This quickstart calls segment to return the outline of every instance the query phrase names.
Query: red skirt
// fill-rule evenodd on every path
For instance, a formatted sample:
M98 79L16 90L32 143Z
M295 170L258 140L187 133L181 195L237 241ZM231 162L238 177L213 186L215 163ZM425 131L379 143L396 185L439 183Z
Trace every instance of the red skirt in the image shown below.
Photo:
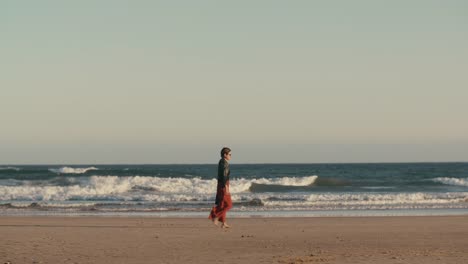
M227 211L231 209L232 207L231 195L226 193L226 187L222 187L218 186L217 190L216 201L216 206L213 207L210 213L209 218L209 219L213 220L217 217L219 221L224 223L226 220L226 215Z

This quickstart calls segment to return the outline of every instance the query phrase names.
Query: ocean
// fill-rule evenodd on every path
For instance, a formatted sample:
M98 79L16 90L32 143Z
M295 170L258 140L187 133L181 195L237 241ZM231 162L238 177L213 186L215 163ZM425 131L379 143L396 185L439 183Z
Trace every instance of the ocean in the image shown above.
M382 163L360 164L232 164L230 185L234 208L227 214L235 217L268 216L278 217L299 216L351 216L432 215L468 214L468 163ZM0 166L0 215L127 215L166 217L207 217L215 199L217 164L198 165L81 165L77 166L57 165Z

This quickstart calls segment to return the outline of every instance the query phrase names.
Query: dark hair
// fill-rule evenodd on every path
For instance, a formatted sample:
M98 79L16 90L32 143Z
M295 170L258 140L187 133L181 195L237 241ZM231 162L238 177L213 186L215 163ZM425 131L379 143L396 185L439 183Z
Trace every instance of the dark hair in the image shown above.
M221 153L220 151L221 157L224 157L225 154L227 154L231 152L231 149L227 147L223 147L225 148L222 148Z

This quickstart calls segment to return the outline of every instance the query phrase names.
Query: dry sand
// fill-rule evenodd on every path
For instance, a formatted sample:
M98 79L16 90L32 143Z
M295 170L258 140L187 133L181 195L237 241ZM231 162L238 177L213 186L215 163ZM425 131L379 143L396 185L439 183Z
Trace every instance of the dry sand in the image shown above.
M461 264L468 263L468 216L422 217L402 217L272 218L243 218L231 219L232 228L228 230L217 229L208 219L111 217L10 217L0 216L0 263L98 263L370 263L384 264L389 263L452 263Z

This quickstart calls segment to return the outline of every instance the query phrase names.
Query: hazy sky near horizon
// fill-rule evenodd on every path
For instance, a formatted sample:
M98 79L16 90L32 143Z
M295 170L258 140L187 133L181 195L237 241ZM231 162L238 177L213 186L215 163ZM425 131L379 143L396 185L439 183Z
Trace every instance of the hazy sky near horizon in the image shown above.
M0 120L0 164L41 163L215 163L220 149L224 145L233 147L233 162L325 162L468 161L468 2L461 1L51 1L1 1L0 6Z

